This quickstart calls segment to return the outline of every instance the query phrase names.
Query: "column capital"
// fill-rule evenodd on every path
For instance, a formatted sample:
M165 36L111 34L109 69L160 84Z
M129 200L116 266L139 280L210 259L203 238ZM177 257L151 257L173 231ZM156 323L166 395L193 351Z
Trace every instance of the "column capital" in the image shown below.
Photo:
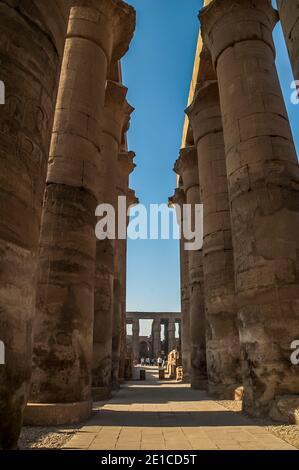
M133 172L136 166L135 162L134 164L134 159L136 156L135 152L131 151L123 151L118 154L118 165L121 172L124 176L126 178L128 178L129 174Z
M125 55L129 48L131 42L133 38L136 27L136 12L134 7L120 0L104 0L107 2L113 3L114 11L113 9L114 15L114 42L113 46L112 55L113 60L119 60Z
M197 83L196 90L200 87L207 81L217 80L217 75L213 65L212 57L210 51L206 46L204 43L201 51L200 54L199 70L198 71Z
M183 188L186 193L191 187L199 184L198 167L198 163L197 150L195 145L180 149L179 157L175 163L174 170L182 179L183 183Z
M173 196L170 196L168 199L168 203L169 207L170 207L175 204L179 205L180 207L187 202L186 201L186 196L184 190L181 188L176 188Z
M105 90L105 107L113 109L115 111L121 110L125 107L126 99L128 88L118 82L113 81L111 80L107 80Z
M216 80L206 82L198 89L190 106L185 111L190 121L193 132L194 140L196 145L201 138L212 132L216 133L223 131L222 121L220 107L220 101L218 81Z
M139 200L134 190L130 188L128 188L126 193L128 206L133 206L139 204Z
M260 0L257 2L254 0L224 0L213 0L210 4L202 9L199 13L199 17L201 24L201 29L204 42L210 51L212 55L214 65L216 64L219 57L227 48L232 46L239 42L249 40L265 42L272 50L275 55L275 50L272 35L272 31L279 19L278 12L271 6L271 0Z
M135 157L135 153L132 151L123 151L118 154L117 178L117 185L119 193L126 195L128 189L129 181L129 176L136 166L133 161Z
M105 113L104 132L111 134L120 144L122 134L128 127L130 119L130 116L134 109L127 101L126 98L128 90L125 86L115 81L107 80L106 84L105 95Z
M72 38L77 37L86 39L101 47L106 56L108 63L110 62L111 55L113 60L119 60L127 52L136 27L136 13L134 8L121 0L73 0L71 11L67 37Z

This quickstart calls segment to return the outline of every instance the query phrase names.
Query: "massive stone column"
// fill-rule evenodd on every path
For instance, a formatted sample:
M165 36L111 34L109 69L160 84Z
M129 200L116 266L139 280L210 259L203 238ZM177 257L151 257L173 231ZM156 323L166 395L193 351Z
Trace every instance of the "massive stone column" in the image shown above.
M216 0L200 14L204 40L211 52L218 78L225 144L233 243L236 291L238 296L239 319L243 380L245 391L244 405L248 413L255 414L267 413L276 395L299 393L299 376L297 368L290 362L290 346L293 340L299 337L298 308L299 303L298 268L299 210L299 170L290 128L275 66L275 52L272 37L272 30L278 19L268 0L252 1Z
M137 318L133 320L132 325L132 345L133 357L133 361L139 362L139 334L140 332L139 319Z
M119 378L120 357L121 347L121 342L124 323L124 317L126 313L125 302L125 298L126 288L125 284L126 274L126 248L127 240L125 239L116 239L115 244L114 283L114 304L113 321L112 344L112 381L114 386L117 386ZM118 197L127 197L127 193L129 184L129 176L136 166L133 162L135 156L134 152L123 151L118 154L117 167L116 192ZM127 212L123 214L118 214L127 226L128 221ZM134 109L127 105L127 118ZM126 207L128 202L126 198Z
M94 318L93 376L93 397L99 399L110 393L111 386L113 321L115 305L115 296L118 292L115 286L115 263L118 259L116 253L119 241L113 239L97 240L97 253ZM104 121L101 147L105 162L104 179L102 190L101 201L113 205L117 217L117 199L118 157L122 134L124 129L128 124L130 114L133 109L128 104L126 100L127 88L119 83L109 80L106 85L104 113Z
M182 361L184 377L184 381L190 381L191 359L191 350L190 346L191 342L190 335L190 317L189 294L189 260L188 253L184 248L185 240L181 232L180 245L180 273L181 295L181 312L182 338L181 342L182 348ZM178 220L178 224L182 227L183 221L183 206L186 202L186 196L182 187L176 188L174 196L169 199L169 204L171 205L176 204L180 210L180 220Z
M295 79L299 81L299 0L277 0L277 4L280 16L282 26L288 50L293 71ZM299 84L297 86L299 89Z
M176 345L175 334L175 320L173 319L169 319L168 322L168 348L169 352L175 349Z
M222 122L217 81L207 81L198 91L191 106L187 110L193 132L198 158L199 181L201 190L201 201L204 207L203 218L203 260L206 319L207 364L209 391L221 398L233 398L235 389L241 384L240 361L240 347L235 296L233 256L230 215Z
M68 17L71 1L67 0L54 0L50 3L37 1L25 2L20 0L13 2L0 2L0 27L1 31L0 48L1 78L5 86L5 104L1 104L0 125L0 286L0 339L5 345L6 364L0 367L0 448L15 448L21 426L23 410L26 403L31 372L32 334L32 326L35 299L37 255L43 194L46 180L46 173L53 119Z
M124 250L121 262L122 264L122 325L120 343L120 364L119 377L122 381L125 377L125 364L127 357L127 331L126 327L127 323L126 314L126 300L127 262L127 240L124 240ZM126 183L126 192L125 192L127 199L127 208L131 207L135 205L139 202L134 190L133 190L128 187L129 183L129 178ZM134 158L135 154L132 152L125 152L125 162L129 157ZM129 216L127 216L127 226L129 222ZM132 160L129 164L132 165ZM132 167L135 167L134 163Z
M153 320L152 327L153 347L153 357L156 359L160 356L161 352L161 322L160 318L157 318Z
M31 399L33 403L27 409L27 422L37 424L53 424L80 421L88 417L91 411L91 372L92 362L96 249L95 226L95 209L103 194L105 171L105 152L100 149L105 143L102 135L103 125L106 76L111 57L116 60L127 50L134 28L134 11L123 2L108 0L99 2L95 0L74 0L69 22L53 130L40 240L40 259L35 333L34 368Z
M102 400L108 398L111 393L111 378L112 356L112 332L113 310L113 293L114 271L114 242L106 238L106 240L97 240L96 245L95 291L94 306L93 352L92 381L92 394L94 400Z
M189 297L190 319L191 355L191 386L196 389L205 388L207 380L206 359L206 345L205 336L206 332L205 317L204 287L202 250L188 250L189 279ZM180 175L182 179L183 187L186 197L186 203L191 205L193 216L195 209L195 205L200 203L200 195L198 175L197 152L195 146L192 146L181 149L179 158L176 163L175 168L176 173ZM192 226L194 222L194 218L192 215Z
M184 377L184 381L189 381L190 377L191 363L191 352L190 345L191 341L190 336L190 318L189 295L189 260L188 253L184 248L185 239L181 233L180 244L180 273L181 295L181 310L182 338L181 342L182 346L182 361ZM186 197L183 188L177 188L173 197L168 200L170 205L176 204L180 210L180 220L178 220L178 224L182 227L183 219L183 206L186 202Z

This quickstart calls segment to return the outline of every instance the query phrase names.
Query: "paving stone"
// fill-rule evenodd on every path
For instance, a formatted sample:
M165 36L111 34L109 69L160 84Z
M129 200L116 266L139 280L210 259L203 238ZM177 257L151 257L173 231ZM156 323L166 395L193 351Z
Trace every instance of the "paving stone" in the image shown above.
M226 409L216 402L208 398L207 394L191 389L187 384L170 384L166 382L154 382L150 385L136 386L129 383L123 385L119 392L96 413L67 444L64 448L73 449L108 450L206 450L261 450L266 449L280 450L296 449L284 441L273 435L262 426L258 426L251 420L245 416Z

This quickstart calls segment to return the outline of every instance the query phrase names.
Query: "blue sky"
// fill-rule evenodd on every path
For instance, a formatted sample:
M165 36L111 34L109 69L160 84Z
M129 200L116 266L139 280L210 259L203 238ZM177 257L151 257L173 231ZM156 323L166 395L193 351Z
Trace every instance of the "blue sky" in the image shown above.
M202 0L128 0L137 10L137 29L129 51L123 60L123 76L124 84L129 87L128 100L135 108L128 137L129 149L135 151L137 167L131 177L131 187L135 190L141 202L146 205L153 203L165 203L174 190L176 179L172 169L180 148L184 116L192 73L199 24L197 14L202 4ZM127 302L127 310L150 311L180 311L179 273L179 252L178 241L152 240L128 241ZM290 118L298 150L299 150L298 124L299 120L299 105L295 106L290 103L290 84L293 79L280 25L276 28L274 36L277 48L277 65Z

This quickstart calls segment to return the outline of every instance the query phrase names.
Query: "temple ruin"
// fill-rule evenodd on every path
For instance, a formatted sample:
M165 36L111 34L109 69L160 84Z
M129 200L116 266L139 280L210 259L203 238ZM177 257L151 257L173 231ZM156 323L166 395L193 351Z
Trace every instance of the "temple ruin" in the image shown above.
M168 204L204 206L203 245L201 250L185 250L183 237L180 242L181 312L126 312L127 239L100 240L95 237L96 207L102 202L117 208L117 196L126 196L128 207L138 203L137 195L129 186L129 177L139 159L127 145L127 135L135 103L129 103L122 77L121 60L130 47L136 25L135 9L121 0L17 0L0 2L0 294L0 449L16 449L23 422L40 427L84 422L91 416L93 401L109 399L126 377L127 343L131 342L131 360L137 362L144 353L156 358L177 348L181 353L184 382L198 392L204 390L217 399L243 399L243 409L251 416L277 416L278 401L283 400L288 410L288 420L299 411L299 367L291 362L291 344L299 338L299 166L292 133L276 68L273 29L281 20L295 80L299 80L299 0L277 0L278 12L269 0L207 0L199 14L200 30L181 145L174 167L178 182ZM153 319L150 338L140 337L140 320ZM131 339L127 338L127 324L133 325ZM161 325L164 330L164 346L161 342Z

